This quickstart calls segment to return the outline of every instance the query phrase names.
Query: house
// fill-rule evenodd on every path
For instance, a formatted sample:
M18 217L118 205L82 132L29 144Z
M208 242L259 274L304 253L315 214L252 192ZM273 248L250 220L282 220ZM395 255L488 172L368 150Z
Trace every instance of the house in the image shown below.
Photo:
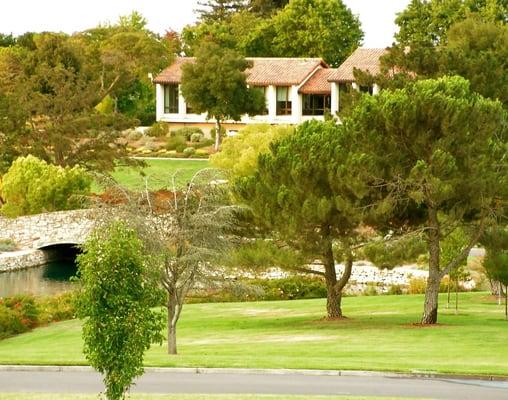
M339 111L339 95L341 88L350 85L359 90L366 90L373 94L377 93L379 89L375 86L368 88L358 87L354 81L353 71L355 67L376 74L379 70L379 57L384 54L385 49L357 49L338 69L331 68L320 58L247 58L253 65L247 72L247 84L252 87L257 87L263 90L266 100L266 109L264 113L251 117L245 116L239 121L224 121L223 126L229 132L237 131L247 124L258 123L281 124L298 124L310 119L323 119L327 111L334 115ZM194 113L181 94L180 85L182 81L182 67L185 63L194 62L194 58L186 57L178 57L174 63L160 73L154 80L156 87L156 111L157 121L168 122L175 128L190 126L197 127L208 133L213 127L215 122L208 121L205 114Z

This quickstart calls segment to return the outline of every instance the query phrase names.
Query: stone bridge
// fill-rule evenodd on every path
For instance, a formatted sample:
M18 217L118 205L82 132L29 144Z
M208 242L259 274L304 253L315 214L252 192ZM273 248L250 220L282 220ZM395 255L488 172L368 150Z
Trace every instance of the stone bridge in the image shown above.
M62 245L76 245L83 244L93 228L94 222L92 215L93 210L73 210L71 211L64 211L47 213L29 216L25 216L12 219L0 217L0 239L11 239L22 249L42 249L48 247Z

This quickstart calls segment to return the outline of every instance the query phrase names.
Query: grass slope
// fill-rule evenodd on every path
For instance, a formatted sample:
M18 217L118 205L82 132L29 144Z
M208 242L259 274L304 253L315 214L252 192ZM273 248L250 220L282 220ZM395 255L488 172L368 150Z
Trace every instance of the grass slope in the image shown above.
M441 306L440 325L432 327L420 327L412 324L419 319L424 296L393 296L349 297L344 299L344 309L349 318L342 321L326 321L322 319L325 309L325 299L311 300L246 303L198 304L185 306L178 332L180 355L168 357L165 346L154 346L147 352L145 360L148 366L278 368L371 370L400 371L433 371L445 373L508 375L508 323L504 319L502 307L485 293L461 293L461 308L459 316ZM0 364L86 364L82 354L81 325L79 321L66 321L0 342Z
M142 169L131 167L118 167L112 174L116 181L123 186L131 190L140 190L145 188L145 177L148 177L149 190L156 190L168 186L168 181L175 172L178 172L177 176L178 184L182 185L189 181L197 170L209 167L208 160L198 160L150 159L145 161L148 165ZM92 188L92 192L100 192L101 188L95 183Z

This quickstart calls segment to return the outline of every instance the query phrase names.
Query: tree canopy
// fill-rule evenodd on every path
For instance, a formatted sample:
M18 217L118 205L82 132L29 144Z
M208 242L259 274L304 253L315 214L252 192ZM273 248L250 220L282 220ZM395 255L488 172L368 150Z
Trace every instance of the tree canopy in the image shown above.
M246 70L251 64L233 50L223 48L212 42L207 42L199 50L196 57L195 63L188 63L183 66L181 91L188 104L193 108L196 113L207 113L208 118L216 120L216 150L220 143L221 122L225 119L239 120L243 114L255 115L265 108L265 99L262 92L254 88L249 88L246 83Z
M363 34L359 20L341 0L292 0L284 9L277 13L269 23L273 26L274 35L272 39L273 55L281 57L320 57L333 66L337 67L359 46L363 38Z
M320 57L333 66L337 66L360 45L363 35L359 21L345 5L342 0L294 0L287 2L253 2L249 5L237 8L235 12L229 12L227 18L205 19L196 25L184 27L182 38L186 55L192 56L203 42L211 39L222 46L237 50L244 56L257 57Z
M377 187L385 205L383 215L385 228L399 232L420 230L426 234L429 251L429 275L422 323L435 323L437 319L437 295L440 282L444 275L456 268L467 256L471 247L478 241L490 219L501 211L501 203L506 200L506 115L501 103L484 98L472 91L468 81L460 77L446 77L435 80L421 80L401 90L383 91L377 96L363 96L344 125L344 129L352 135L356 149L350 153L350 162L355 163L362 159L365 168L370 169L371 184ZM467 234L467 245L444 266L440 261L440 242L458 226L462 226Z
M147 258L144 252L144 245L133 229L123 222L115 221L94 231L83 247L83 252L77 258L81 286L78 301L78 315L84 319L83 328L84 352L87 359L94 368L103 375L108 400L123 400L134 379L143 374L143 360L144 352L149 349L152 343L162 343L161 331L163 324L162 313L149 309L157 302L157 282L147 266Z
M301 265L297 270L323 276L326 280L328 296L327 301L328 318L342 318L341 299L342 291L349 279L351 273L353 260L353 246L358 237L356 229L363 222L365 215L362 205L370 202L368 187L347 178L342 162L346 160L349 142L344 136L342 128L332 121L326 122L311 121L300 125L294 134L286 136L270 145L270 152L259 154L256 174L235 180L235 192L239 197L252 211L260 225L265 225L273 232L277 241L305 255L308 264L319 259L324 267L323 271ZM345 268L341 278L337 279L336 262L344 260ZM334 255L334 246L338 247Z

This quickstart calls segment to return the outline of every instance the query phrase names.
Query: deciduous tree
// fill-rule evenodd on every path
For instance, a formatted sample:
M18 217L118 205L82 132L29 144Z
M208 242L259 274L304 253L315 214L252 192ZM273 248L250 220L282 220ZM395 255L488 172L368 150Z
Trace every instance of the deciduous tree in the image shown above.
M270 23L273 27L275 35L272 40L273 55L281 57L321 57L329 64L336 67L342 63L361 43L363 34L359 20L341 0L291 0L288 5L274 16Z
M91 178L84 169L79 167L65 168L49 164L32 156L17 158L0 181L0 194L3 204L0 210L1 214L11 217L79 208L83 203L83 196L89 194L91 183Z
M183 95L196 113L207 113L208 119L214 119L216 123L216 136L215 149L218 150L221 139L221 122L226 119L240 120L243 114L256 115L266 107L265 99L261 91L246 86L246 70L251 64L232 49L224 49L212 42L206 42L197 54L195 63L188 63L183 66L181 91Z
M149 349L152 343L162 343L163 314L150 309L157 297L157 282L149 271L143 244L133 229L123 222L117 221L100 227L94 231L83 247L83 253L77 258L81 286L78 303L78 316L85 319L83 325L84 353L91 365L103 375L107 400L119 400L124 398L134 379L143 374L143 360L144 352Z

